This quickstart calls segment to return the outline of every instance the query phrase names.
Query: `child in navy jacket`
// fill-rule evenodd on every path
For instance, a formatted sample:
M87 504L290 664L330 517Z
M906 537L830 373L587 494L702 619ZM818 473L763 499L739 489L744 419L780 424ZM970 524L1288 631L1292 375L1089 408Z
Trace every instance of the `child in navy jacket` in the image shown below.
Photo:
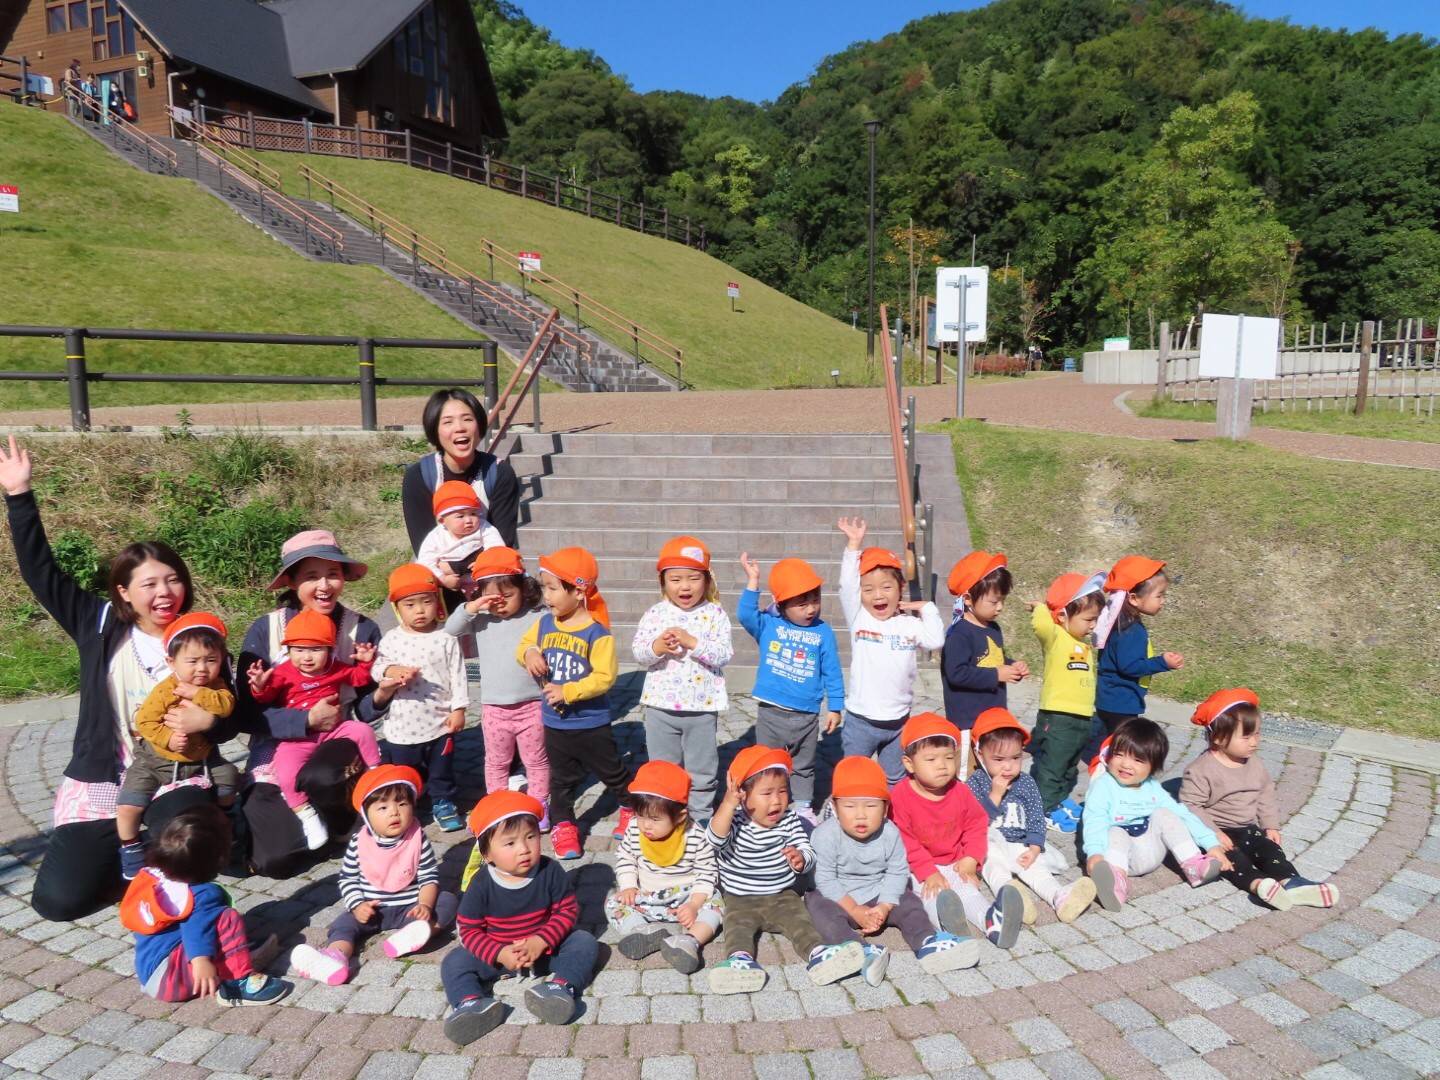
M1003 634L997 620L1014 582L1004 554L976 550L957 562L947 581L950 592L956 597L954 616L946 632L941 661L946 718L967 735L979 715L987 709L1007 706L1007 684L1020 681L1029 674L1025 661L1014 661L1005 653ZM968 743L961 748L962 770L969 751Z
M1107 607L1097 627L1095 637L1099 653L1096 692L1096 714L1104 726L1104 735L1112 735L1123 721L1143 714L1151 675L1183 667L1183 656L1174 652L1154 653L1143 617L1157 615L1165 604L1169 584L1164 562L1140 556L1126 556L1116 563L1106 578Z

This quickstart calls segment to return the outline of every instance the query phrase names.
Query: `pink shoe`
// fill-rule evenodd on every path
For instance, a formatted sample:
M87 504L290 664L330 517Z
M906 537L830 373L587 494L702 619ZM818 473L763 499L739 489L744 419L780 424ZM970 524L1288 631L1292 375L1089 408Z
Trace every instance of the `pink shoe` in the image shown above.
M1214 881L1220 876L1221 868L1218 860L1208 856L1203 853L1199 853L1181 863L1181 868L1187 881L1191 887L1198 887Z
M307 944L296 945L290 955L290 966L299 974L311 980L334 986L344 984L349 979L349 959L333 948L317 949Z
M1128 878L1125 872L1117 868L1105 860L1101 860L1089 872L1089 877L1094 883L1096 891L1096 898L1104 910L1111 912L1119 912L1128 898Z
M549 814L549 807L548 800L543 800L544 812L538 824L539 831L543 834L549 833L551 829L551 822Z

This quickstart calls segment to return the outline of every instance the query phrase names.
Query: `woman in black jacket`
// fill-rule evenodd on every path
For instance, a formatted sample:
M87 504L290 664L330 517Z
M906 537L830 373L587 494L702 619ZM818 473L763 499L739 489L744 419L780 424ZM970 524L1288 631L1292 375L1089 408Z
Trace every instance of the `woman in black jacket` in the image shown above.
M110 565L108 600L81 587L58 567L45 534L31 483L32 459L10 436L8 450L0 445L0 486L5 490L8 521L22 578L43 607L76 643L80 659L80 703L72 753L57 790L48 849L40 866L32 898L33 910L49 921L73 921L117 900L121 883L117 833L114 818L118 786L134 740L130 719L153 687L169 674L161 639L165 628L192 606L190 573L178 555L165 544L145 542L128 545ZM144 819L153 831L181 810L214 797L209 788L181 786L152 801ZM195 704L186 701L167 714L167 726L186 733L206 731L217 744L231 737L227 726Z

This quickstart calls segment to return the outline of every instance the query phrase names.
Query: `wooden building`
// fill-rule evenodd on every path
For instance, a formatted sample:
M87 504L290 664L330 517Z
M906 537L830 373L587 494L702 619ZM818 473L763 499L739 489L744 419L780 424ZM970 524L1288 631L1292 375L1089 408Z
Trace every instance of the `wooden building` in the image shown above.
M136 110L138 126L154 134L170 133L170 108L206 107L242 113L402 130L477 149L506 136L499 100L468 0L131 0L0 0L0 53L26 57L31 72L52 77L58 90L67 67L75 59L82 74L119 84Z

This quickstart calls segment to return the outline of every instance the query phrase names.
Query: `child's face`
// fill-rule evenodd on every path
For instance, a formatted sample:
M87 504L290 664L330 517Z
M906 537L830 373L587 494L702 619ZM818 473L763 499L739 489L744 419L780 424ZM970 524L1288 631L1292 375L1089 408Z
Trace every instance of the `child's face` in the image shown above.
M401 788L394 792L385 791L365 804L365 811L368 823L376 835L386 839L398 838L407 830L414 819L414 805L413 796L408 789Z
M818 618L821 608L821 591L816 589L788 600L779 605L780 614L788 621L796 625L805 626L813 625Z
M1004 596L997 590L992 590L970 602L970 612L979 621L987 624L995 621L1003 610L1004 604Z
M1126 602L1139 614L1147 617L1157 615L1165 605L1170 581L1161 576L1158 581L1153 578L1140 588L1149 588L1142 596L1133 592L1128 595Z
M708 586L708 576L705 572L687 568L669 568L662 572L661 578L663 594L668 601L683 610L694 608L705 600Z
M747 814L754 823L762 828L771 828L778 824L789 805L790 799L787 774L778 770L768 770L758 776L744 796L744 804Z
M901 595L900 584L891 568L881 567L867 573L861 577L860 589L862 606L874 617L881 620L888 619L897 613Z
M344 571L341 563L317 558L307 558L294 566L289 575L291 586L295 591L303 608L330 615L338 604L345 582Z
M291 645L287 647L288 659L302 674L313 675L323 672L330 662L331 649L324 646Z
M868 798L835 798L833 803L837 819L845 833L855 839L864 840L880 831L883 826L887 810L887 800Z
M902 754L902 763L907 772L926 790L936 793L944 792L958 775L959 750L956 744L947 739L940 745L922 747L914 755Z
M641 835L654 843L668 839L687 819L689 811L682 809L678 812L678 816L672 816L661 809L646 806L641 811L637 811L635 817Z
M179 682L195 686L212 686L219 678L223 668L224 658L221 652L191 636L182 636L174 655L168 657L169 668Z
M426 633L434 630L439 621L439 596L433 592L424 592L405 596L394 603L398 617L407 630L420 633Z
M1085 640L1094 630L1102 610L1101 606L1092 604L1085 607L1073 615L1062 615L1062 627L1076 640Z
M571 617L582 605L582 599L578 591L569 586L553 574L542 570L539 577L543 601L554 617L563 621Z
M479 597L500 597L500 602L490 610L492 615L501 618L509 618L519 613L523 600L523 591L511 578L499 577L485 578L480 585Z
M1246 761L1257 752L1261 739L1259 722L1257 722L1251 734L1245 734L1241 725L1237 724L1228 742L1222 746L1216 747L1221 753L1238 762Z
M1010 739L986 739L983 745L977 747L977 755L986 770L992 778L1011 782L1016 778L1021 770L1024 742L1018 738Z
M1131 787L1138 786L1150 777L1152 769L1149 762L1127 753L1113 753L1109 756L1107 766L1110 773L1122 786Z
M527 875L539 862L541 855L541 845L538 823L531 819L526 819L523 824L507 832L499 829L491 839L486 858L494 866L503 873L519 877Z
M458 539L471 535L479 529L481 517L479 510L475 508L467 507L447 512L440 520L442 526L450 536Z

